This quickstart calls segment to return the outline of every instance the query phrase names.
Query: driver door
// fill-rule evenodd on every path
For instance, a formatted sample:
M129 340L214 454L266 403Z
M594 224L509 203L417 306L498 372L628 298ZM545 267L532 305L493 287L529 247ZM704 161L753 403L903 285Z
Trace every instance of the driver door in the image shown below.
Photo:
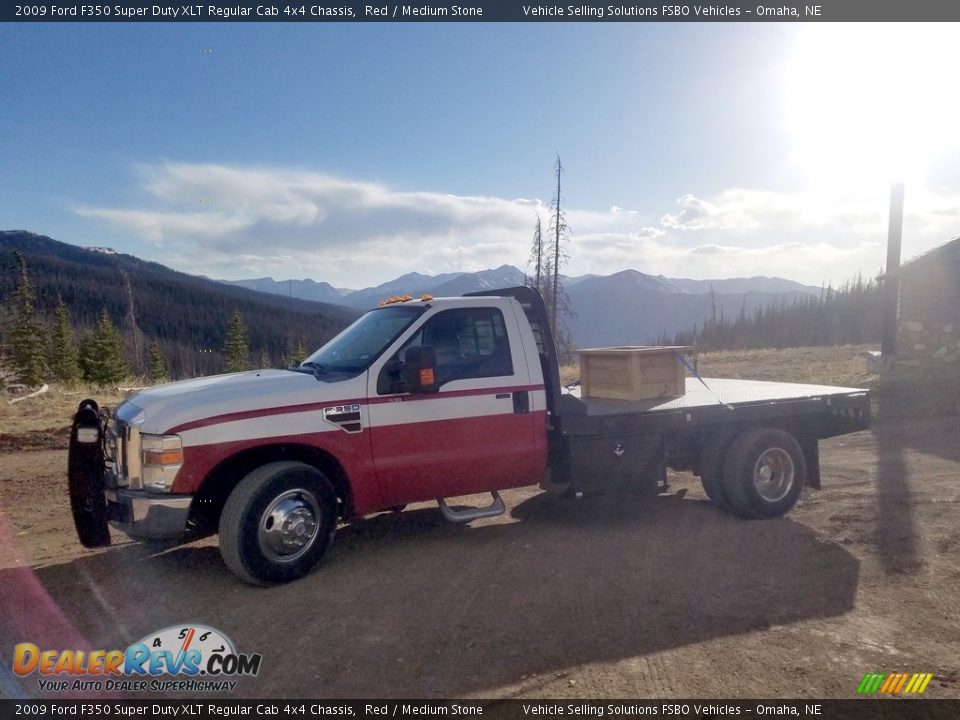
M507 320L499 307L453 308L435 314L389 359L380 373L371 375L369 415L373 457L379 485L389 505L401 505L417 501L457 496L537 483L544 464L534 449L534 416L530 411L530 380L515 318ZM387 377L407 348L415 345L432 346L436 352L438 393L405 393L397 378Z

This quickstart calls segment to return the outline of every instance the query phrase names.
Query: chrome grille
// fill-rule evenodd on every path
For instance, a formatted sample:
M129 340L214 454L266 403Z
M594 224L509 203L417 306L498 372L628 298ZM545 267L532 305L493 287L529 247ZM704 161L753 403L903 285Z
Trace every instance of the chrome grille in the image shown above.
M114 474L118 487L142 488L140 448L140 426L144 420L144 415L141 409L125 401L119 405L111 418L112 435L114 442L112 453L108 451L109 460L113 463Z

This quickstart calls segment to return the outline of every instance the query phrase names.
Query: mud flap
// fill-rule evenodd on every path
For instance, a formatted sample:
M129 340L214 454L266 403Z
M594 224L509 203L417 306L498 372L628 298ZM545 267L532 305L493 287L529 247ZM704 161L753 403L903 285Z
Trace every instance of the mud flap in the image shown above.
M80 542L86 547L92 548L110 545L111 539L108 524L108 511L105 498L103 440L103 433L98 405L94 400L88 399L80 403L72 425L68 458L69 493L74 522Z

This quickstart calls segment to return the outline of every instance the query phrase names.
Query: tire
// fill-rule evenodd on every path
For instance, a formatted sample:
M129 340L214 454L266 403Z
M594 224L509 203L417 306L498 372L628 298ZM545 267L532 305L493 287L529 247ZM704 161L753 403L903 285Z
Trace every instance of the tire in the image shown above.
M723 486L722 472L725 455L730 439L728 435L718 434L708 439L701 452L700 467L700 479L705 493L713 505L722 510L729 511L730 504Z
M722 483L731 511L737 516L750 519L769 518L782 516L792 508L798 499L806 482L807 474L805 456L797 440L788 432L771 428L756 428L744 432L736 438L729 448L724 461Z
M241 580L254 585L269 585L286 583L303 577L315 566L331 544L337 525L337 497L332 485L323 473L311 466L297 462L274 462L253 470L236 486L227 499L219 522L220 550L225 563ZM286 531L281 531L279 524L286 525Z

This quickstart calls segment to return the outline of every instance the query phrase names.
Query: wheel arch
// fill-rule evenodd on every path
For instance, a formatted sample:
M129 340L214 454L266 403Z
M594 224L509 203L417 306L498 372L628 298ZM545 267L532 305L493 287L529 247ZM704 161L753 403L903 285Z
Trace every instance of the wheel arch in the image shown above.
M314 467L325 475L333 486L338 498L338 513L341 518L352 516L354 509L353 494L349 478L340 461L332 454L320 448L302 443L281 442L260 445L242 450L222 460L204 478L191 506L191 519L194 525L211 530L216 528L227 497L241 480L255 469L271 462L284 461L298 461Z

